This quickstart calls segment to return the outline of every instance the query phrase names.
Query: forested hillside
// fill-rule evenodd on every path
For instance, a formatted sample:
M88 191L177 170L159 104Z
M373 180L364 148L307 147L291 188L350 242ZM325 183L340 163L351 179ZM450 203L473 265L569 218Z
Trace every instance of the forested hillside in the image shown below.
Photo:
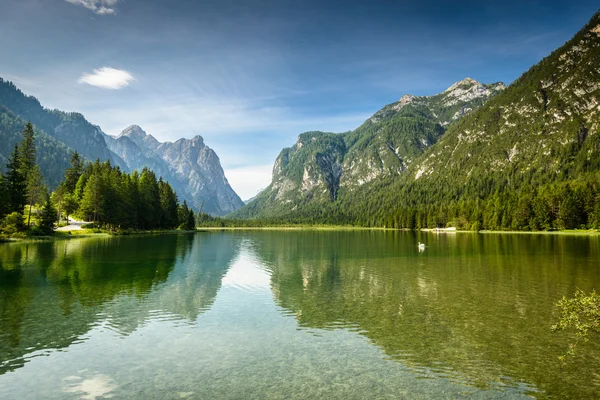
M361 216L359 223L408 227L452 225L467 228L527 230L600 227L600 69L600 14L596 14L588 24L571 40L524 74L502 93L491 100L478 111L464 118L455 125L407 171L403 179L391 184L370 187L366 201L356 203L346 202L350 215Z
M110 160L113 164L125 168L124 162L109 151L100 128L90 123L80 113L68 113L57 110L49 110L43 107L35 97L27 96L12 83L0 78L0 104L11 111L23 120L32 122L37 128L77 151L85 158L91 160Z
M186 200L190 207L215 215L224 215L240 208L244 204L228 183L217 155L198 135L190 139L183 138L173 142L160 142L150 135L146 134L139 126L133 125L124 130L118 137L107 135L97 126L91 124L80 113L69 113L44 108L35 97L26 95L13 84L0 78L0 139L4 139L0 145L0 172L4 168L14 146L20 139L20 135L26 122L33 123L38 145L38 161L45 181L51 189L55 189L68 166L68 161L72 152L77 151L86 161L110 161L112 166L117 166L124 172L142 171L145 167L156 172L157 176L170 181L182 200Z
M353 193L365 184L398 178L425 150L436 142L446 129L465 115L476 109L505 88L503 83L483 84L469 78L456 83L443 92L433 96L421 96L405 95L398 101L386 106L353 131L341 134L318 132L307 132L300 135L295 145L282 151L274 164L272 184L252 202L231 216L245 218L295 218L297 213L329 206L345 196ZM327 219L332 216L324 213Z
M34 129L37 146L37 162L40 167L46 183L50 188L55 188L61 180L65 170L69 165L70 154L72 150L62 143L38 129ZM22 139L22 132L26 122L1 105L0 106L0 172L5 169L9 156L14 148Z
M465 229L511 229L522 230L600 228L600 58L600 12L576 36L525 73L505 90L485 103L481 108L468 114L449 126L446 132L439 132L435 144L425 147L422 155L417 154L402 174L382 176L362 185L352 191L340 190L336 200L325 203L289 202L284 213L269 214L255 204L246 206L251 212L234 214L234 216L268 218L282 221L312 223L332 223L411 228L454 226ZM435 129L420 130L435 138ZM377 171L370 166L367 171Z

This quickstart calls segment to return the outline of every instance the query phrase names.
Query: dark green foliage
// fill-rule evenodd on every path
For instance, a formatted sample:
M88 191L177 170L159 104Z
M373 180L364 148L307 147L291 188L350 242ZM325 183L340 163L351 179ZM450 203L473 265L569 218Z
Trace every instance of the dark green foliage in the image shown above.
M281 188L283 180L276 181L254 201L231 216L262 219L263 223L334 224L416 229L452 226L462 229L515 230L600 229L600 75L597 68L600 63L600 36L592 30L600 24L600 14L596 14L590 23L569 42L533 67L510 86L478 109L449 125L445 133L436 129L428 110L413 102L400 108L396 103L386 107L355 131L345 135L347 159L354 149L368 160L378 160L368 155L377 151L383 164L400 166L380 155L388 143L406 158L415 157L401 173L380 175L366 184L341 186L334 201L315 201L307 196L289 196L282 201L275 196L273 189L276 184ZM417 146L422 139L435 144L423 150ZM293 153L289 150L277 159L282 164ZM371 161L369 168L377 168L377 163ZM448 115L439 109L435 115Z
M25 205L27 204L27 192L26 179L22 171L19 151L16 145L12 154L6 168L6 173L4 177L4 186L8 203L5 211L9 214L15 212L23 214Z
M4 176L0 175L0 222L8 212L9 208L9 197L7 189L5 186Z
M24 129L22 134L23 138L19 146L21 167L24 174L26 176L35 168L36 164L36 152L33 125L28 121Z
M170 185L161 178L157 181L154 172L145 168L140 175L136 170L131 174L123 173L119 167L113 167L109 161L101 163L98 159L96 162L87 164L80 173L73 174L75 166L66 172L65 180L53 194L55 201L60 202L59 208L68 215L74 213L85 220L94 222L94 226L108 229L113 231L127 229L141 229L145 230L164 229L173 229L179 226L177 196ZM75 176L79 176L73 194L67 191L67 180L71 179L71 187Z
M33 127L36 151L36 161L42 172L45 182L52 188L56 187L60 181L68 164L70 150L67 146L43 132ZM19 144L22 138L22 132L26 122L16 116L0 104L0 170L6 163L9 155L14 147Z
M57 221L57 212L51 199L48 195L47 199L42 209L42 211L39 226L40 231L44 234L48 235L54 233L55 225Z
M161 216L159 223L162 226L174 227L178 225L178 203L177 196L169 184L164 182L161 177L158 182L159 196L160 200Z
M196 222L193 210L189 208L186 201L184 200L183 204L179 207L178 212L178 216L179 228L185 230L193 230L196 226Z
M84 164L79 153L75 151L72 155L70 161L71 167L66 170L65 175L65 180L64 184L65 188L68 193L73 193L75 190L78 181L81 175L83 174Z
M158 183L154 172L144 167L140 176L139 185L139 213L138 218L140 222L140 228L145 229L154 229L159 226L162 215L162 213Z

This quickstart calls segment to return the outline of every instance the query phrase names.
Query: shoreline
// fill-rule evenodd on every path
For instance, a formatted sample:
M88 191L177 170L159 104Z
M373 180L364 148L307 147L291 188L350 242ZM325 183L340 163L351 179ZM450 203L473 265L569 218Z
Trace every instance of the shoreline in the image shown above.
M146 231L136 231L116 233L104 232L87 232L84 230L75 230L73 231L57 231L54 235L42 236L37 236L18 238L4 237L0 238L0 244L14 243L43 242L90 238L133 236L166 235L177 234L189 234L198 232L198 230L168 230Z
M484 230L478 231L426 228L414 230L403 228L365 227L312 225L303 225L301 226L280 226L258 227L199 227L194 230L168 230L146 231L117 232L113 233L107 232L86 232L86 230L64 231L60 231L50 236L25 237L21 238L0 237L0 244L12 243L35 242L41 242L78 239L81 238L132 236L164 235L177 234L188 234L202 232L249 231L370 231L419 232L439 234L481 234L485 235L496 234L540 235L589 236L600 236L600 230L568 230L546 231L498 231Z
M301 226L279 226L257 227L198 227L196 231L278 231L291 231L310 230L333 231L363 231L367 230L374 231L422 232L440 234L455 234L459 233L478 234L502 234L553 235L593 236L600 236L600 230L568 230L546 231L501 231L483 230L479 231L461 230L442 228L438 229L434 228L410 229L404 228L366 227L339 226L303 225Z

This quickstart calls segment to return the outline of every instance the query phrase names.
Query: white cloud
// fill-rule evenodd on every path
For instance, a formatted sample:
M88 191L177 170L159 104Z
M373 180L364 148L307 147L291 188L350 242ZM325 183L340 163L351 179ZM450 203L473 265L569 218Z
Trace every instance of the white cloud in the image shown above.
M242 199L246 200L254 196L262 189L266 188L271 182L272 164L268 164L266 165L255 165L236 168L226 169L225 174L231 186Z
M90 10L99 15L110 15L116 13L116 9L115 7L119 0L64 0L70 3L82 6Z
M108 67L103 67L95 70L92 74L85 74L79 79L78 83L86 84L106 89L120 89L129 85L131 81L136 80L128 71L115 69Z

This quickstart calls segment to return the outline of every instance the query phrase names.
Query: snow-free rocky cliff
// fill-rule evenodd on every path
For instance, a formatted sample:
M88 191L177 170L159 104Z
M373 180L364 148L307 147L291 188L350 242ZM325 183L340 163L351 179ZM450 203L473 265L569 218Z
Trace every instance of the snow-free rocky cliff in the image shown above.
M486 101L505 89L504 83L483 84L471 78L467 78L454 84L443 92L432 96L405 95L396 102L385 106L354 131L341 134L321 132L307 132L299 135L297 143L281 152L274 164L272 183L252 202L233 215L237 217L272 217L292 212L298 208L336 200L341 191L351 192L367 183L401 175L417 157L437 141L452 124L471 112L481 107Z
M206 146L201 136L196 136L191 139L180 139L175 142L166 142L162 143L136 125L132 125L117 136L106 135L105 139L109 149L123 159L129 170L140 170L144 167L150 168L159 176L170 183L177 193L180 200L186 200L194 209L199 210L215 215L224 215L232 212L243 206L243 202L230 186L226 178L217 155L210 147Z

